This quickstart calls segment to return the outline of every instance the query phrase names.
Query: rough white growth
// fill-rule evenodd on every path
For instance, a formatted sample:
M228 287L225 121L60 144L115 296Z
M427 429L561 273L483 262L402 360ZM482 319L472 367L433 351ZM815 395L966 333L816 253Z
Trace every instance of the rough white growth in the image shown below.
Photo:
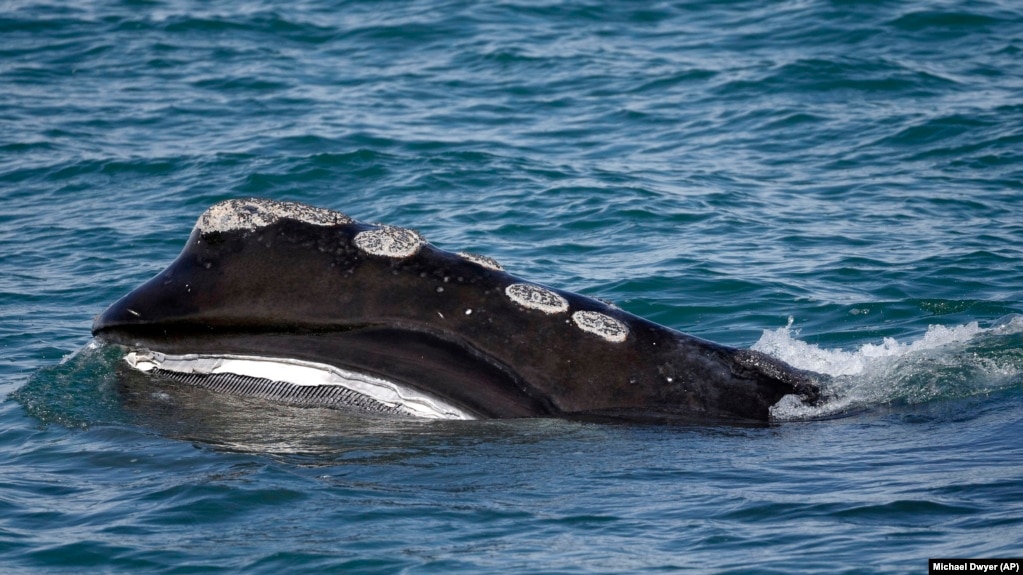
M599 312L591 311L577 311L571 315L574 323L582 330L599 336L608 341L618 343L625 341L629 333L628 327L623 322Z
M256 198L234 199L221 202L210 207L202 214L197 222L196 227L202 234L240 230L254 231L259 228L271 225L282 219L291 219L315 225L328 226L347 224L355 221L343 213L323 208L314 207L299 203Z
M548 289L532 284L516 283L508 286L505 290L506 295L514 302L526 308L541 311L547 314L561 313L568 310L568 302L563 297Z
M464 252L459 252L457 255L466 260L477 264L486 268L498 271L503 271L503 267L494 259L486 256Z
M358 233L354 238L355 245L364 252L374 255L395 258L403 258L415 255L426 241L421 235L414 231L398 227L384 225L377 228Z
M353 390L386 405L397 407L401 412L414 416L437 419L475 419L472 415L438 398L388 380L342 369L330 365L288 358L277 358L257 356L189 354L183 355L173 355L145 350L129 352L124 360L135 369L146 372L156 369L185 374L232 374L285 382L298 386L338 386Z

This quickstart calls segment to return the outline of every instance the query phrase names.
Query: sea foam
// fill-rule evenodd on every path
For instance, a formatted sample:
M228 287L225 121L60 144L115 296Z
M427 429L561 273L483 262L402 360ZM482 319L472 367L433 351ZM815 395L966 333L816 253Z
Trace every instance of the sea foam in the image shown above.
M794 398L787 398L774 407L772 414L777 419L800 419L835 416L875 405L904 403L915 404L937 399L969 396L1020 383L1023 372L1023 349L1015 343L1023 333L1023 315L1014 314L1001 319L984 328L976 321L954 326L931 325L919 339L905 342L889 337L878 343L865 343L852 350L828 349L800 340L792 318L785 327L765 331L752 348L783 360L795 367L832 376L824 390L825 400L818 406L804 406Z

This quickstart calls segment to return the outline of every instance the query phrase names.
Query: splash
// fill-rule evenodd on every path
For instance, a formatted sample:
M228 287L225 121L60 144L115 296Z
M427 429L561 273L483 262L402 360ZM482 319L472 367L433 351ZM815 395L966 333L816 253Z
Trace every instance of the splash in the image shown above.
M977 395L1019 384L1023 381L1023 315L1009 315L987 328L976 322L951 327L932 325L917 341L901 342L894 338L884 338L881 343L866 343L853 350L828 349L799 340L791 318L785 327L765 332L752 348L783 360L795 367L832 376L825 389L826 400L819 406L803 406L796 400L787 398L774 407L771 415L782 420L829 417L878 405L912 404Z
M55 423L70 428L86 429L91 425L102 423L114 423L124 420L117 391L118 384L115 369L123 353L112 346L102 346L95 340L90 340L87 344L62 358L59 364L43 367L32 374L25 385L10 394L9 398L21 403L28 412L46 424Z

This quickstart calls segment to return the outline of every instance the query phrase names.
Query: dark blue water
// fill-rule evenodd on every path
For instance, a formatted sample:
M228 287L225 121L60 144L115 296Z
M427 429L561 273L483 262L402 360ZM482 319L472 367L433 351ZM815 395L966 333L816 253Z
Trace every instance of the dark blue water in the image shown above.
M0 382L0 562L3 573L645 572L782 573L923 573L927 557L1018 557L1023 551L1023 240L1023 9L1016 2L703 2L681 3L238 2L219 4L160 0L86 3L6 2L0 10ZM416 228L440 248L490 254L519 277L612 300L630 312L707 339L762 350L835 377L829 401L816 410L782 403L771 427L652 427L543 420L445 423L368 419L136 381L125 386L118 349L91 344L91 319L111 302L164 268L176 256L200 212L217 200L250 195L302 201L343 211L356 218Z

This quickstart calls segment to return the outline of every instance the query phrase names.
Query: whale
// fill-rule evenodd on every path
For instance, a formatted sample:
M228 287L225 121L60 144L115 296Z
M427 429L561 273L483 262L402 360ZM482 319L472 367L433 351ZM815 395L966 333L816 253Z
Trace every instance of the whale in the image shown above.
M201 213L182 251L162 272L118 300L93 319L92 333L99 341L123 347L123 365L148 377L170 379L222 393L246 395L293 405L344 409L359 413L442 419L479 419L539 417L662 422L770 422L771 407L787 396L808 404L820 400L824 375L797 369L764 353L714 343L638 317L611 303L531 281L509 273L492 257L440 249L413 228L360 222L339 211L296 202L241 197L216 203Z

